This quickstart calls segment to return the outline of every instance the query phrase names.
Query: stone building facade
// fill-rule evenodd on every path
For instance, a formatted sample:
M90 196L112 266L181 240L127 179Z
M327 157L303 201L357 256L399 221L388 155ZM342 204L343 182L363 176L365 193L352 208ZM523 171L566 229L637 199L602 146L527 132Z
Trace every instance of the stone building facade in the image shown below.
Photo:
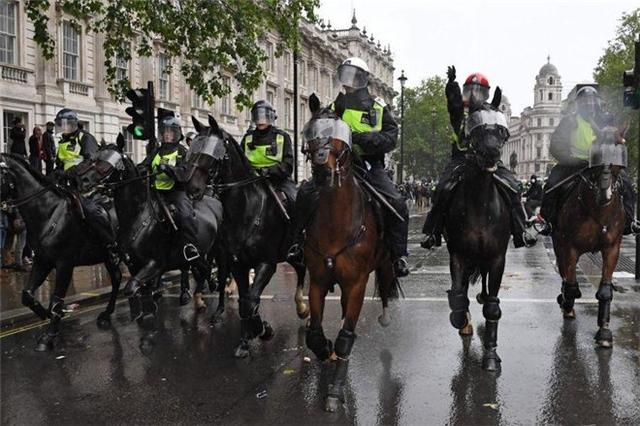
M548 58L548 62L541 67L535 80L534 91L534 102L533 106L525 108L519 117L511 117L509 127L511 136L503 148L502 160L506 166L510 168L510 158L515 153L517 160L517 165L515 172L520 179L527 179L533 174L540 176L547 176L552 166L554 161L549 152L550 137L561 119L563 107L561 77L557 69Z
M74 29L64 12L52 3L49 13L49 32L56 35L56 51L53 60L45 60L33 39L34 27L26 15L23 1L0 0L0 128L0 151L8 151L7 134L14 116L22 117L29 134L35 125L41 126L54 119L56 112L63 107L75 109L87 130L95 135L98 141L114 142L119 132L124 132L131 120L125 112L126 104L115 102L104 84L105 73L102 35ZM301 41L298 66L299 98L294 100L293 81L293 53L287 50L282 57L275 57L277 34L269 34L261 43L269 58L265 63L266 77L254 99L267 99L275 106L278 116L277 125L293 134L293 107L299 107L299 130L309 117L307 102L309 96L315 92L325 104L330 103L341 89L334 77L338 65L349 56L361 56L372 70L371 92L391 104L396 94L393 89L394 67L390 50L358 27L354 11L350 28L334 29L331 24L300 22ZM132 60L118 62L118 75L129 78L133 87L146 87L146 81L154 81L156 106L176 111L182 121L185 133L191 129L191 115L205 121L210 112L229 133L240 139L249 126L249 112L246 108L242 111L234 104L235 82L231 75L225 77L225 83L231 87L231 94L215 101L213 105L206 104L190 89L178 71L168 74L164 72L169 60L159 43L155 43L153 56L146 58L133 54ZM143 142L128 139L127 150L134 159L141 160L145 151ZM299 154L299 179L307 178L309 172ZM173 70L179 70L179 59L173 58Z

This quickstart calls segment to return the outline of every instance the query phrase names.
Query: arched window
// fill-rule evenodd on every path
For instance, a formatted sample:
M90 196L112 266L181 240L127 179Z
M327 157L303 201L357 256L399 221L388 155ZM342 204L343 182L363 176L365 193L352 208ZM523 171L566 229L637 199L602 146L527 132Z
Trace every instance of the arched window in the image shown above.
M553 77L549 77L548 81L550 85L553 85L554 84L554 80Z
M553 100L553 94L554 93L550 92L548 94L548 99L549 101Z
M541 89L539 92L540 96L540 97L541 102L544 98L543 97L543 92Z

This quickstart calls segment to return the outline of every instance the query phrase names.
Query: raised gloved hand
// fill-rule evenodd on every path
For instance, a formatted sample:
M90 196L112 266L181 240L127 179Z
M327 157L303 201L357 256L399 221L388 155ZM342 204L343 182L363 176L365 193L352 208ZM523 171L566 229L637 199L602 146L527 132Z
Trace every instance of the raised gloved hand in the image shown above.
M448 83L452 83L455 82L456 78L456 71L455 66L451 65L453 66L448 66L447 73L447 75Z

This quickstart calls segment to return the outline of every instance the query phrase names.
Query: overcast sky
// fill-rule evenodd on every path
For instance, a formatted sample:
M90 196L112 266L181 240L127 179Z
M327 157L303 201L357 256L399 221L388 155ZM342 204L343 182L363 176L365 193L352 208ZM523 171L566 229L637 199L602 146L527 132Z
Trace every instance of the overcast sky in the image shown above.
M578 82L592 81L593 70L608 41L613 38L621 15L640 6L638 0L434 0L321 0L319 17L330 20L334 28L346 28L350 27L351 9L355 7L359 28L364 27L384 44L390 43L394 57L397 79L401 69L405 70L408 86L417 85L423 79L438 74L445 77L448 64L454 64L458 71L458 82L474 71L482 72L489 78L492 88L498 85L511 102L514 115L519 115L523 108L533 104L533 88L535 77L549 55L562 77L564 96Z

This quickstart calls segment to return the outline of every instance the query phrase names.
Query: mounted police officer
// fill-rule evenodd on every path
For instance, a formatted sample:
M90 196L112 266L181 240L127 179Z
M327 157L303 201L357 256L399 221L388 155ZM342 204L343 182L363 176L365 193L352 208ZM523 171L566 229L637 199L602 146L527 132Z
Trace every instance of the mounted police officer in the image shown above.
M178 229L176 234L182 247L183 255L187 262L191 262L201 257L196 245L197 239L197 227L194 209L192 200L188 197L184 187L189 178L189 170L185 160L187 152L185 148L179 143L183 138L180 121L172 115L160 117L158 126L160 137L160 146L153 150L145 159L142 164L150 168L152 173L157 173L153 180L152 186L160 200L168 209L175 208L175 221Z
M550 146L550 153L558 162L552 169L544 189L545 193L542 200L541 215L547 223L541 233L548 235L556 224L557 215L568 186L570 182L558 187L561 182L578 173L588 165L590 149L596 138L596 133L593 126L602 127L610 124L611 116L603 110L601 100L597 90L591 86L584 86L576 92L576 110L564 116L551 137ZM621 193L627 219L624 234L636 233L640 232L640 226L633 216L636 202L636 194L628 177L624 171L619 175L623 184Z
M541 183L536 175L531 175L529 183L529 187L527 191L524 195L526 199L525 206L529 218L535 214L535 210L540 206L543 196L543 191Z
M276 112L272 105L264 100L258 100L251 109L251 115L252 127L244 136L241 143L241 147L251 165L262 175L268 178L269 182L277 189L285 194L292 207L296 197L296 186L291 178L294 166L294 158L291 140L289 135L275 126Z
M400 278L409 274L406 258L409 216L406 201L385 171L384 156L396 147L398 132L398 127L388 106L379 98L375 98L368 92L369 72L367 64L360 58L353 57L345 60L338 68L338 78L346 91L338 95L332 107L336 111L343 111L341 119L348 124L352 132L353 151L360 162L359 178L366 180L382 195L404 220L400 221L388 211L385 211L385 236L393 259L394 273ZM297 242L290 250L289 258L301 257L302 230L311 220L318 198L317 189L312 182L307 182L300 188L296 204L295 235Z
M78 165L86 160L90 160L98 151L98 146L94 137L86 131L80 129L77 113L71 109L63 108L58 112L54 121L56 128L56 133L61 133L56 159L56 173L62 185L75 190L74 182ZM112 262L116 264L125 256L118 247L115 232L110 219L109 211L112 206L112 199L98 192L94 192L90 195L80 197L80 201L86 222L98 238L106 247Z
M488 79L482 74L476 73L469 75L464 84L462 94L456 79L455 67L451 66L447 72L448 81L445 90L450 118L454 133L452 137L452 152L451 159L440 176L433 198L432 207L427 216L423 229L426 239L420 245L427 249L440 245L444 216L454 189L463 176L462 169L468 148L468 142L464 131L465 119L467 115L480 110L494 108L488 103L490 87ZM508 191L511 208L511 228L515 247L530 246L536 243L536 239L525 231L526 214L521 199L521 184L512 173L500 161L494 174L504 185L509 187Z

